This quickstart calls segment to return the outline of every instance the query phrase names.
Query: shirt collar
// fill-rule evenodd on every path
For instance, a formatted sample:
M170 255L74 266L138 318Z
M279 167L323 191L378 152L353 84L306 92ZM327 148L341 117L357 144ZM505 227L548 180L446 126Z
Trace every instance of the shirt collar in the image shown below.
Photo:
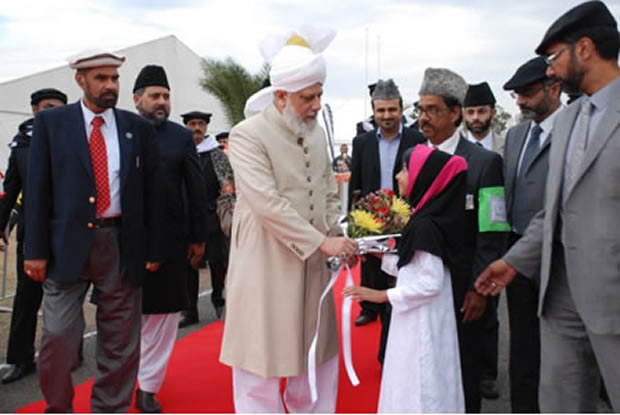
M460 138L460 133L458 129L456 129L452 136L437 146L435 146L427 140L427 145L431 147L435 147L442 151L452 155L454 155Z
M604 110L612 99L620 95L620 75L615 80L591 96L590 99L596 110Z
M397 134L394 138L393 140L398 139L402 136L402 132L403 128L402 122L400 123L399 124L399 129ZM380 127L378 128L377 129L377 138L380 140L385 139L383 135Z
M469 130L467 131L468 137L467 135L468 140L474 143L479 142L482 144L485 149L492 149L493 147L493 142L494 136L491 128L489 128L489 130L486 136L480 140L473 136L473 134Z
M110 127L112 123L114 115L112 108L107 108L103 113L96 114L85 105L83 99L81 99L80 102L84 119L85 124L88 128L91 124L92 120L97 116L101 116L104 120L105 126Z

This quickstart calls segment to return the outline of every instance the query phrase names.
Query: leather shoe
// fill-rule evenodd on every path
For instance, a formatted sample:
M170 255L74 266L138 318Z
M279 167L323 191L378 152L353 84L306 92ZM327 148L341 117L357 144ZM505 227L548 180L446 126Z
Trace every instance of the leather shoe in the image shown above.
M135 407L143 413L161 413L161 406L156 399L154 393L144 392L137 388L136 393Z
M499 396L499 392L495 380L489 379L482 379L480 386L480 391L482 396L487 399L497 399Z
M36 364L33 362L26 364L13 364L9 370L5 374L2 378L2 383L7 384L18 380L31 373L35 372L36 368Z
M183 313L182 316L181 321L180 319L178 328L183 328L188 326L194 324L198 323L198 314L196 313Z
M355 321L355 326L360 326L368 324L376 320L377 316L376 315L372 316L365 314L360 314Z

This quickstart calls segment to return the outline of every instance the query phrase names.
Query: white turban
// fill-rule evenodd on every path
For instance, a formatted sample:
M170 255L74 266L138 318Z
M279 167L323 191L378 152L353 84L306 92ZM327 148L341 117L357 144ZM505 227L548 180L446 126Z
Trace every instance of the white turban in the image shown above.
M262 41L259 47L266 61L271 67L269 75L271 86L262 89L253 95L247 100L244 111L246 118L261 112L273 102L273 93L277 90L282 90L293 93L318 83L324 84L326 79L326 67L324 58L321 54L331 42L336 34L333 30L323 29L308 26L304 26L297 31L279 35L270 35Z

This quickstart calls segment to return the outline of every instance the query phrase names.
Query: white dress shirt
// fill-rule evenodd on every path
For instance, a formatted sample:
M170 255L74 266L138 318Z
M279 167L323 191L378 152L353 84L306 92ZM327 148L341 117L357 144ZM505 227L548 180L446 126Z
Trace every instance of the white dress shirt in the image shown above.
M102 217L115 217L121 215L120 180L120 152L117 127L116 123L115 114L112 108L108 108L102 113L96 114L86 107L82 99L80 100L86 132L87 141L89 140L93 127L91 123L96 116L101 116L105 122L101 125L100 129L104 137L107 153L108 175L110 194L110 206L103 212Z
M426 145L430 147L435 147L442 151L452 155L454 155L459 142L460 137L460 133L458 129L456 129L452 136L437 146L434 146L431 142L427 140Z
M544 144L553 125L556 116L563 107L559 106L555 111L542 121L539 125L542 131L541 132L539 140L539 149ZM521 152L518 163L517 176L519 174L522 162L523 157L526 149L529 143L534 125L536 124L535 121L531 121L530 125L525 142L524 142L522 147Z
M480 140L473 136L473 135L470 130L467 133L467 138L470 142L475 143L480 143L484 148L488 150L493 151L493 145L494 135L491 128L489 128L489 132L488 133L484 138Z

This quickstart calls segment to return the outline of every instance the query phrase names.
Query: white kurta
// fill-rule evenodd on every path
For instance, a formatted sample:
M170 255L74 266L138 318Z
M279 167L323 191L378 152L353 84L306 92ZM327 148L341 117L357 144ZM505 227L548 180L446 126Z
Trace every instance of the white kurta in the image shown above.
M384 363L378 411L383 413L464 412L464 401L457 334L450 273L441 258L424 251L416 251L411 263L398 270L396 266L397 257L392 255L384 257L383 269L393 275L397 275L397 286L387 291L389 301L393 307Z

